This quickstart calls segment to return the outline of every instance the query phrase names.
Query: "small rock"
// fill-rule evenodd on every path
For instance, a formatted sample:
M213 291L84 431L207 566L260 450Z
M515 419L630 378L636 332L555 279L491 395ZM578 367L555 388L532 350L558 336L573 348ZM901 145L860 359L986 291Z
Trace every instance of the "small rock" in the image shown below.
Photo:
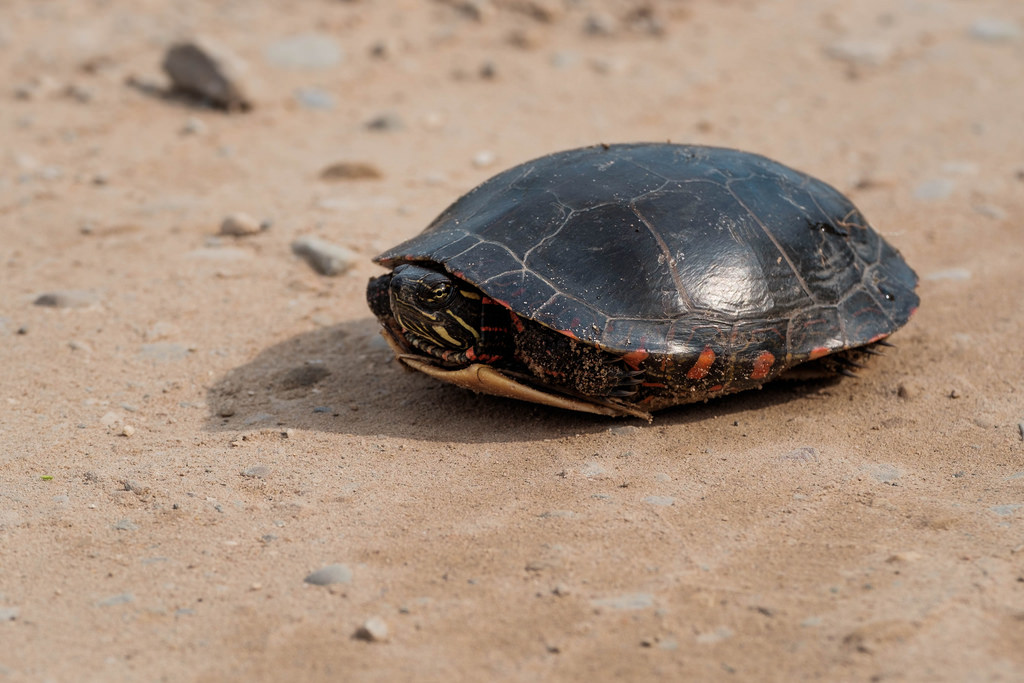
M971 271L965 268L949 268L925 274L923 277L924 280L932 281L943 280L969 280L972 274Z
M188 117L181 129L181 133L185 135L201 135L205 133L207 129L206 124L200 119L196 117Z
M242 59L222 46L206 38L197 38L171 46L165 55L162 66L170 79L174 89L201 98L214 106L230 111L246 111L252 107L250 87L245 81L246 66Z
M979 18L972 23L969 30L970 37L985 42L1002 42L1013 41L1020 37L1021 32L1017 25L1008 21L992 18Z
M1024 441L1024 421L1022 421L1018 423L1017 428L1018 426L1018 431L1022 441Z
M56 94L60 89L59 83L51 77L46 75L42 75L34 78L31 80L16 87L14 91L14 95L17 99L28 100L32 100L50 96Z
M915 198L928 201L943 199L949 196L954 190L956 185L955 181L945 178L939 178L924 181L917 186L914 191Z
M13 621L19 616L20 609L16 607L0 607L0 622Z
M91 346L84 342L77 340L70 340L68 344L71 350L76 351L87 353L93 352Z
M623 425L621 426L614 426L608 428L609 433L619 436L633 435L640 431L639 427L632 425Z
M355 632L353 637L357 639L369 642L384 642L388 640L389 632L387 625L380 617L371 617L364 622Z
M472 160L473 165L478 168L485 168L495 163L496 159L495 153L489 150L482 150L475 155Z
M100 600L95 604L99 607L107 607L131 603L134 601L134 596L130 593L126 593L122 594L116 595Z
M999 516L1009 516L1014 514L1018 510L1024 507L1024 504L1007 504L992 506L988 509Z
M334 181L351 180L378 179L382 177L381 173L374 165L363 162L338 162L330 165L321 171L320 176L322 180Z
M601 607L618 610L632 610L645 609L653 606L654 602L653 595L646 593L633 593L608 598L596 599L591 600L591 604L596 607Z
M674 498L670 496L661 496L651 495L653 496L648 496L643 499L646 503L659 506L670 506L674 505Z
M242 476L249 478L254 478L263 479L271 473L267 466L259 465L255 465L246 468L241 472Z
M868 471L873 478L880 482L887 483L891 483L897 480L901 475L901 471L894 465L886 463L881 463L865 466L864 469Z
M334 109L336 105L336 100L333 94L320 88L310 87L300 88L295 92L295 100L303 107L307 109L328 111Z
M339 64L343 57L343 51L334 39L329 35L317 33L308 33L288 37L274 42L265 49L264 56L267 62L276 67L300 69L324 69L333 67Z
M352 267L358 258L352 251L313 236L305 236L295 240L291 246L293 252L307 261L318 273L328 276L340 275Z
M883 65L892 57L893 49L891 45L884 42L848 40L827 45L824 52L830 57L847 63L852 66L860 66L875 67Z
M712 644L724 641L729 639L734 636L734 631L727 627L719 627L713 631L702 633L696 636L696 640L698 643L705 644Z
M915 562L921 559L922 555L915 551L904 551L902 552L895 553L886 559L886 563L910 563Z
M114 529L121 531L134 531L138 529L138 525L127 519L122 519L115 523Z
M240 237L252 235L263 231L263 225L253 217L243 212L236 212L230 214L224 218L220 226L219 234Z
M352 577L352 571L346 566L342 564L332 564L315 571L308 575L304 580L307 583L319 586L324 586L341 583L346 584L351 583Z
M596 12L590 14L584 19L583 30L587 35L604 37L613 35L618 30L618 21L610 14L602 12Z
M90 292L78 290L60 290L41 294L35 299L34 305L39 306L57 308L86 308L94 305L98 303L98 297L94 294Z
M393 131L402 129L404 125L401 118L397 114L391 113L383 113L369 120L365 125L367 129L375 131Z
M819 462L819 454L815 448L805 446L790 451L780 456L780 460L787 460L807 463L812 462L816 463Z
M171 362L185 359L191 353L191 349L186 345L178 343L166 342L141 344L139 355L143 358L155 361L164 362Z
M122 436L129 437L133 436L136 430L132 425L126 424L122 426L120 433Z

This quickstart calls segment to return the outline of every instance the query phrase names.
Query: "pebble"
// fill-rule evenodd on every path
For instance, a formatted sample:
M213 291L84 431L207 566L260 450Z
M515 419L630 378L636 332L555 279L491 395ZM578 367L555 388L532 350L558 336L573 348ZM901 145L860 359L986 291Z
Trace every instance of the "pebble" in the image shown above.
M68 344L70 349L74 351L78 351L91 354L92 350L91 346L84 342L77 340L70 340Z
M608 428L608 432L614 435L620 436L633 435L639 432L640 428L634 425L624 425L620 426L613 426Z
M366 122L365 127L370 130L377 131L393 131L402 129L405 126L402 120L396 113L383 113L378 115Z
M591 600L591 604L595 607L601 607L618 610L635 610L648 608L654 606L654 596L648 593L632 593L607 598L595 599Z
M902 473L896 466L886 463L867 465L864 469L868 471L872 477L878 481L885 483L890 483L898 479Z
M584 19L583 30L585 34L593 36L610 36L617 32L618 26L618 22L615 17L610 14L603 12L596 12L590 14Z
M368 618L355 632L353 637L357 639L369 642L384 642L388 640L389 636L389 632L387 624L379 617L375 617Z
M334 109L336 105L336 99L333 94L323 89L314 87L304 87L297 90L294 95L296 101L303 107L307 109L328 111Z
M807 462L819 463L819 455L817 451L814 447L799 447L780 456L780 460L788 461Z
M245 111L252 107L251 88L245 81L246 65L243 60L223 46L207 38L197 38L171 46L166 53L162 66L170 79L174 89L201 98L214 106L231 111Z
M122 427L120 434L126 437L130 437L134 435L136 430L132 425L127 424Z
M264 52L264 57L269 64L282 68L305 69L324 69L333 67L339 64L343 58L343 50L331 36L320 33L306 33L281 39L269 45Z
M643 499L646 503L659 506L673 506L675 501L674 497L668 496L663 496L651 495L653 496L648 496Z
M86 308L98 304L99 300L97 296L93 293L81 290L59 290L39 295L34 301L34 305L38 306L69 309L72 308Z
M877 41L848 40L835 43L825 46L825 54L830 57L854 66L864 66L875 67L880 66L889 61L893 53L893 49L890 44Z
M312 585L323 586L342 583L346 584L351 583L352 577L352 571L346 566L342 564L332 564L317 570L305 577L304 581Z
M886 559L886 563L912 563L921 559L922 555L915 551L904 551L902 552L898 552L893 554Z
M321 171L320 176L322 180L334 181L351 180L378 179L382 177L382 174L377 167L369 163L363 162L338 162L328 166Z
M1024 440L1024 421L1020 421L1017 425L1020 437L1023 442Z
M185 359L190 354L191 350L187 345L169 342L157 342L153 343L142 344L140 348L139 355L144 358L151 360L163 362L171 362Z
M135 601L132 593L123 593L125 594L114 595L99 601L95 604L99 607L106 607L127 604Z
M971 271L965 268L949 268L925 274L923 277L924 280L932 281L941 280L958 280L962 281L971 279Z
M16 607L0 607L0 622L11 621L17 619L20 609Z
M121 531L134 531L138 529L138 525L127 519L122 519L114 524L114 529Z
M733 637L734 633L732 629L723 626L712 631L699 634L696 638L696 642L703 644L711 644L718 643Z
M254 478L263 479L269 475L270 470L267 466L261 465L256 465L245 468L241 473L243 477Z
M478 168L485 168L494 164L497 158L495 153L489 150L483 150L474 155L472 161L473 165Z
M1024 504L1006 504L1004 505L1000 505L989 507L990 511L1000 516L1010 516L1018 510L1024 507Z
M196 117L188 117L183 125L180 132L185 135L203 135L207 130L207 126L202 120Z
M1016 40L1020 37L1021 32L1018 26L1011 22L994 18L979 18L972 23L969 30L970 37L985 42L1004 42Z
M291 247L293 252L307 261L318 273L328 276L334 276L342 274L352 267L358 258L356 254L345 248L312 236L304 236L293 241Z
M945 178L938 178L924 181L917 186L914 190L914 197L918 199L927 201L943 199L949 196L954 190L956 185L955 181Z
M223 219L220 226L219 234L240 237L249 236L261 232L265 229L264 224L258 221L250 215L243 212L236 212L230 214Z

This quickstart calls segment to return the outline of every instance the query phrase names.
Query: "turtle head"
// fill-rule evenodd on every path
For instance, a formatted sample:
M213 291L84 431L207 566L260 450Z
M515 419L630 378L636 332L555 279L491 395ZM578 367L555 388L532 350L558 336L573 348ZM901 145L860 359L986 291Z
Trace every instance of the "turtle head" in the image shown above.
M441 271L414 264L404 264L396 267L390 276L389 290L390 312L407 342L420 351L449 362L466 362L474 357L473 349L481 340L481 319L482 301L480 293L465 283Z

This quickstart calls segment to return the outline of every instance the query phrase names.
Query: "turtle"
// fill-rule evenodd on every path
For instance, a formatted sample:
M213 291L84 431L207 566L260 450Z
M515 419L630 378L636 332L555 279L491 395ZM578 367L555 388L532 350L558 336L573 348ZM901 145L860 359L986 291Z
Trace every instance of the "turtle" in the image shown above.
M849 199L827 183L758 154L720 147L664 143L602 144L555 153L504 170L455 201L419 234L373 259L390 271L370 280L366 298L398 360L410 368L475 391L592 413L650 418L653 411L758 387L781 376L853 374L887 337L906 324L918 306L917 276L898 251L878 234Z

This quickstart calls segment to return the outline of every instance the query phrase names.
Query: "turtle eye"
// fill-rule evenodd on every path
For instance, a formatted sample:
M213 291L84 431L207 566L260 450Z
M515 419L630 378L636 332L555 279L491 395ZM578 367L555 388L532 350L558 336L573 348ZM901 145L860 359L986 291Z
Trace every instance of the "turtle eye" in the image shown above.
M432 309L438 309L444 306L448 301L453 289L451 283L447 282L439 282L426 287L421 294L420 298L423 305Z

